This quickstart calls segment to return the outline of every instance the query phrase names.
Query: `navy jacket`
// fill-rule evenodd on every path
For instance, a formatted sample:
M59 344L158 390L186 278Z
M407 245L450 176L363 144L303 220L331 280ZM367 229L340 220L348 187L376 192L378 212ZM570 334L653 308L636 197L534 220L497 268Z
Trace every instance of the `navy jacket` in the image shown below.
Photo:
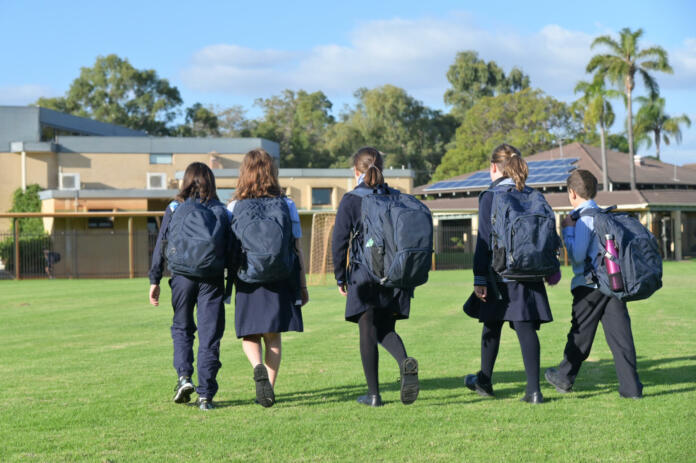
M414 290L407 290L387 288L371 281L365 270L360 268L359 264L351 261L348 268L348 252L351 240L357 231L361 229L361 213L362 197L350 194L345 194L342 199L338 208L332 239L332 254L334 266L334 273L338 284L347 284L348 290L345 318L349 321L356 321L363 312L370 308L391 310L396 318L408 318L410 309L410 300ZM356 188L370 188L363 183L360 183ZM361 243L362 238L359 234L355 239Z

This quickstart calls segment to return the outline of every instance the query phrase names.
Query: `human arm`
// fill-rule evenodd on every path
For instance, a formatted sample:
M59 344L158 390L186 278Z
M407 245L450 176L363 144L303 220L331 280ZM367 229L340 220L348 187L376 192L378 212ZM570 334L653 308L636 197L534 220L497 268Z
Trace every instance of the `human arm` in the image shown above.
M564 226L563 231L563 239L569 256L572 262L577 263L585 262L592 239L593 231L593 219L590 217L581 217L577 222L573 222L573 225Z
M299 276L302 304L302 306L306 305L309 300L306 278L306 272L305 268L304 257L300 239L296 238L295 241L295 248L299 261Z
M491 256L490 245L491 223L490 219L493 194L490 192L483 192L479 198L479 214L477 239L475 248L473 268L475 292L477 287L481 288L476 292L483 295L484 301L487 291L486 287L490 274Z
M354 219L355 200L360 201L360 198L350 195L345 195L340 202L336 216L332 238L332 254L334 265L334 273L337 283L339 291L343 296L347 295L346 289L347 279L347 270L348 248L350 244L351 233L353 232Z
M172 207L167 207L160 228L154 250L153 249L152 264L149 273L150 286L149 293L149 300L152 306L159 306L160 287L159 285L162 277L165 258L164 257L163 248L167 239L168 233L168 228L172 215L173 211Z

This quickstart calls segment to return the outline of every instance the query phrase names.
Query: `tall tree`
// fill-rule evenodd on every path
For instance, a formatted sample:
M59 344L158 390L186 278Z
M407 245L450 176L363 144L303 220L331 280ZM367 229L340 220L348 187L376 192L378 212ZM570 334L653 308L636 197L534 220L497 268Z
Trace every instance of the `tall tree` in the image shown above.
M582 106L584 113L584 117L583 121L586 128L590 128L599 127L600 135L601 156L602 170L602 182L604 191L609 191L609 186L606 147L606 137L607 129L613 125L615 119L615 115L612 107L609 98L614 98L621 97L622 94L616 90L606 88L603 76L598 76L591 82L580 81L575 88L575 93L583 93L582 97L575 103Z
M251 137L254 129L256 121L246 118L246 110L240 105L234 105L226 108L215 107L212 111L217 115L218 123L218 129L222 137Z
M196 103L185 110L185 123L180 125L175 129L174 133L179 136L190 137L213 137L220 136L218 116L215 113L212 108L203 106L201 103Z
M638 97L636 100L642 104L636 116L636 132L639 134L652 134L656 150L656 158L660 161L660 148L662 140L668 146L672 138L679 144L682 138L681 125L691 126L691 121L685 113L680 116L672 117L665 113L665 99L656 95L652 95L649 97Z
M451 113L461 120L466 112L478 99L483 97L515 92L529 87L530 82L529 77L518 68L514 67L506 77L504 70L493 61L487 62L479 58L478 53L474 51L469 50L457 53L454 63L450 67L447 73L447 78L451 85L444 95L444 100L446 104L453 106Z
M284 167L329 167L333 162L323 143L325 133L334 120L330 112L332 104L321 90L310 94L302 89L296 93L291 90L286 90L281 94L265 99L257 99L255 104L263 110L264 114L253 131L253 135L273 140L279 143L280 147L281 162Z
M634 150L632 99L632 93L635 87L635 77L638 73L642 78L645 85L651 94L658 94L659 86L649 71L673 72L668 60L667 53L662 47L654 46L640 50L638 43L643 34L643 29L633 31L628 28L624 28L620 31L618 42L607 34L593 39L592 48L601 45L606 46L610 52L593 56L587 66L587 72L596 72L610 79L614 83L623 85L626 96L628 141L629 145L630 189L636 189L635 166L633 160Z
M183 103L178 89L170 84L167 79L160 78L154 70L137 70L127 60L112 54L104 57L100 55L92 67L83 67L78 78L73 81L65 97L51 98L40 98L36 104L43 107L54 109L74 115L92 118L97 120L121 125L138 130L143 130L152 135L166 135L170 133L168 125L176 116L178 107Z
M482 98L469 109L457 131L454 139L433 176L433 180L439 180L488 167L491 153L496 146L504 142L509 143L519 148L524 155L530 155L543 150L552 148L558 139L556 133L562 133L565 140L573 140L582 134L582 128L574 111L562 102L556 100L537 89L527 89L514 93Z
M385 165L389 167L408 167L416 171L416 184L427 182L443 156L446 144L450 141L457 123L454 118L431 109L407 93L404 89L391 85L370 89L360 88L355 94L357 101L356 105L343 115L342 121L336 124L330 133L337 138L328 141L328 145L336 158L342 160L343 165L347 165L349 156L362 144L373 145L385 153Z

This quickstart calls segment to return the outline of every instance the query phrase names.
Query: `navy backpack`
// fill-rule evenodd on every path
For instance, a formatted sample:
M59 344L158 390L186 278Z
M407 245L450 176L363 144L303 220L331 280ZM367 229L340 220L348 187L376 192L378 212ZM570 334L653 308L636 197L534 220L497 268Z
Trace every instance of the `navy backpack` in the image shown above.
M295 269L295 260L296 256L293 243L292 225L289 208L284 197L260 198L240 200L235 204L233 214L232 229L241 244L242 260L237 276L243 281L249 283L268 283L289 278Z
M374 189L358 188L348 193L362 198L361 213L362 228L357 233L362 235L362 246L351 246L351 260L364 265L372 280L386 287L395 288L413 288L426 282L431 265L431 257L433 250L433 225L430 210L421 202L414 197L389 188L386 184Z
M492 255L492 267L495 272L506 279L521 281L538 281L559 271L560 265L557 255L562 245L556 230L555 216L550 206L541 193L527 186L521 192L511 185L504 188L499 187L487 190L493 193L491 216L492 230L490 240Z
M176 205L168 227L165 251L169 269L172 273L197 278L206 278L222 276L226 264L229 223L227 212L222 204L214 199L203 204L196 198L190 197L183 203Z
M656 238L634 217L625 213L610 213L617 206L612 206L606 209L590 208L583 209L577 216L591 216L594 220L594 230L597 235L599 243L599 256L588 257L588 271L592 276L601 292L610 296L614 296L623 301L630 301L646 299L662 287L662 260ZM624 290L616 292L611 289L604 257L607 255L605 234L613 234L616 248L619 254L618 261L623 281ZM592 264L596 257L599 257L597 269Z

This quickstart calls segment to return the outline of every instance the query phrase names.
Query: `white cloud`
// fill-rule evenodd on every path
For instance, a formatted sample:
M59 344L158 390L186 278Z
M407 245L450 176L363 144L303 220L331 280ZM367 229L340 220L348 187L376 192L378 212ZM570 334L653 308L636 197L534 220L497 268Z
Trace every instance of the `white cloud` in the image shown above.
M477 24L469 14L454 13L447 18L395 19L363 22L351 31L347 45L327 43L302 52L283 50L259 50L224 44L207 46L195 53L189 65L182 72L183 84L199 92L224 93L238 97L254 97L275 94L286 88L324 91L333 102L345 102L358 87L372 87L389 83L405 88L412 95L435 107L443 107L443 94L447 87L446 73L459 50L476 50L481 58L495 61L506 70L516 65L530 76L533 85L566 102L574 98L573 89L578 81L588 79L585 68L591 56L602 50L589 48L595 35L612 33L599 24L593 34L567 29L555 24L547 25L535 32L525 33L508 28L500 30L485 29ZM696 39L687 39L681 48L669 52L675 71L675 76L657 75L665 90L690 88L696 80Z
M26 105L34 103L39 97L52 97L58 95L51 87L33 84L23 84L25 85L7 86L0 87L0 105Z

